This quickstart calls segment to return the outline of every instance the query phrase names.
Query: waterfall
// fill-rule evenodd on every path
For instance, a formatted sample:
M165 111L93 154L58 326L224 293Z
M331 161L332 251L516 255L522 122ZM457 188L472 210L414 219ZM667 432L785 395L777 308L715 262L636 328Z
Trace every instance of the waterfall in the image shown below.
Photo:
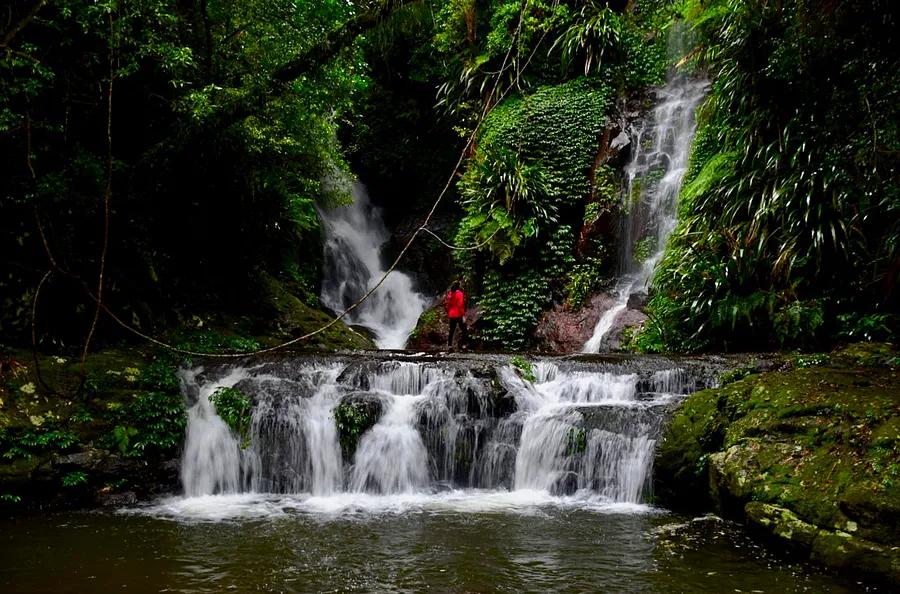
M358 300L384 275L386 267L381 258L381 248L390 237L378 209L372 205L363 185L357 181L352 183L353 204L320 210L325 236L323 279L320 297L323 304L336 312L342 312ZM365 327L373 333L377 347L385 349L402 349L428 303L427 299L415 291L412 278L404 272L393 270L381 286L365 301L343 319L349 324Z
M695 111L705 95L708 85L707 81L672 73L664 87L657 91L657 103L638 130L632 144L634 148L630 163L626 169L626 181L623 198L626 215L623 222L620 240L620 279L614 290L616 299L613 306L602 315L582 350L587 353L595 353L600 351L619 314L626 309L629 299L634 293L646 292L656 266L662 258L666 243L677 223L677 203L683 177L687 169L691 142L696 128Z
M267 493L316 498L322 501L360 501L360 497L438 497L442 492L468 493L477 499L487 493L509 493L526 502L562 496L611 504L640 504L648 487L656 438L672 402L705 383L683 367L665 366L640 371L615 365L541 360L533 365L533 381L525 380L514 367L487 359L472 369L467 362L442 363L387 360L324 360L320 357L314 360L288 359L245 368L199 369L183 374L188 395L196 400L190 408L182 471L185 495L191 498L213 495ZM218 416L208 396L225 385L240 390L253 400L249 446L242 450L240 441ZM334 409L345 404L365 403L374 416L361 430L353 450L344 451Z

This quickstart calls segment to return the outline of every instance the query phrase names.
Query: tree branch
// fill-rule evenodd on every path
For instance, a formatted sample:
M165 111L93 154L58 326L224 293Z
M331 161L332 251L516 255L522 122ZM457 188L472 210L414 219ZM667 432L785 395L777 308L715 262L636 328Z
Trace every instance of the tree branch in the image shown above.
M46 4L47 0L39 0L25 16L21 19L10 29L4 34L2 41L0 41L0 47L8 47L17 34L32 21L42 7Z

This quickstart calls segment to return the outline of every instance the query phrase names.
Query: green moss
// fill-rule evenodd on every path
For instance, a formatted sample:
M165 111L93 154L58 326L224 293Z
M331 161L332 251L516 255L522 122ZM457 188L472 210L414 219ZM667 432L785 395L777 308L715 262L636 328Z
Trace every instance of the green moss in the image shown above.
M319 329L332 321L333 317L321 310L310 307L288 290L284 283L269 275L262 275L260 279L259 306L267 319L271 320L270 327L266 330L279 342L284 338L305 334ZM354 331L339 321L327 329L298 344L297 348L324 350L353 349L361 349L374 348L374 343L367 337Z
M675 505L710 484L713 499L722 511L738 513L747 502L759 502L786 508L805 522L828 529L852 523L862 535L877 542L897 544L896 530L884 528L900 517L900 495L893 496L900 479L900 448L895 447L900 435L900 400L895 386L900 385L900 373L893 368L846 365L854 357L843 352L831 358L829 364L749 376L720 387L691 395L676 413L658 449L656 468L657 491L663 500Z
M424 332L432 328L440 323L440 316L437 309L432 308L426 310L420 315L415 328L409 337L414 339L419 337Z

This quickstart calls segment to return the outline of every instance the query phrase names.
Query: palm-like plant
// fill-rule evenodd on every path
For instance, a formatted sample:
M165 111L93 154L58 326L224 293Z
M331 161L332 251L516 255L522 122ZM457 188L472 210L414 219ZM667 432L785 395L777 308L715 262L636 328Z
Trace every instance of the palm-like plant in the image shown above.
M464 206L469 214L470 223L478 227L474 240L478 243L483 243L502 263L508 260L524 239L537 236L543 228L557 222L557 207L547 197L548 186L546 173L540 163L528 163L510 150L499 150L486 154L478 155L460 185Z
M623 24L620 16L610 8L605 0L589 0L580 10L570 24L557 39L550 51L557 47L561 47L564 64L571 64L580 59L583 63L584 74L588 75L593 68L599 68L605 54L617 45L623 33Z

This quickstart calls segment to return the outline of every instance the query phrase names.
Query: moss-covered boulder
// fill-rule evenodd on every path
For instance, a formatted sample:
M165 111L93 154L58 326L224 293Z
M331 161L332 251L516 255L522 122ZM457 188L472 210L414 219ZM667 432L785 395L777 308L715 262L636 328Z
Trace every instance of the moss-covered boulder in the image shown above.
M762 374L753 374L719 388L702 391L690 396L678 409L659 446L655 466L656 493L662 503L679 508L710 506L723 514L743 520L805 551L811 558L836 568L858 568L899 582L894 547L900 547L900 370L896 350L889 345L857 345L829 356L798 357L788 369ZM856 562L857 557L866 557L870 562Z
M413 350L427 351L447 349L447 342L449 331L449 322L443 297L439 297L420 316L416 326L407 343L407 348ZM466 311L466 318L468 340L465 345L468 348L477 348L480 344L477 339L478 323L482 315L478 308L470 305ZM459 330L454 337L454 345L462 345Z
M332 321L333 317L320 309L311 307L302 301L281 281L267 274L262 274L259 279L259 308L262 313L262 319L266 320L264 327L258 328L258 334L270 335L280 339L298 336L317 330ZM296 345L296 348L305 348L319 350L358 349L370 349L376 347L370 338L356 331L339 321L320 333Z
M383 403L377 394L365 392L358 392L346 395L334 409L333 414L344 461L348 463L352 460L359 442L363 435L373 427L383 413Z

